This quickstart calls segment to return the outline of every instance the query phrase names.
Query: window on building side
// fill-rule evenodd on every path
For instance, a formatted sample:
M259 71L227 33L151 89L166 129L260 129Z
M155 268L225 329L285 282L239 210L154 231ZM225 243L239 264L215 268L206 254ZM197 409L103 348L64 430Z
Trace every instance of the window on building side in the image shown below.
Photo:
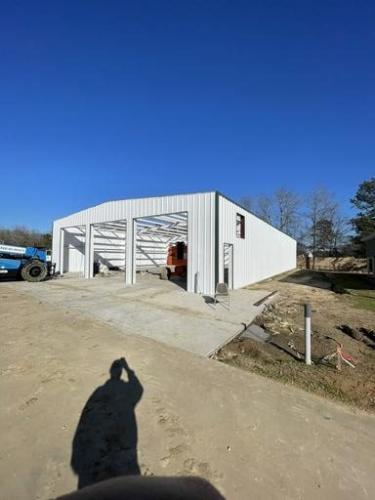
M236 216L236 236L239 238L245 238L245 217L242 215L237 213Z

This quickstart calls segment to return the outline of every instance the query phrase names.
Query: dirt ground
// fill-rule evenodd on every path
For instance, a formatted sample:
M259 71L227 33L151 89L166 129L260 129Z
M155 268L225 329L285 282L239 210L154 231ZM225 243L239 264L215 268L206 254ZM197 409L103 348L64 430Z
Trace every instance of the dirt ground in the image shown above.
M339 271L354 272L360 272L367 273L367 258L357 258L348 256L350 257L316 257L315 262L315 270ZM306 269L306 259L304 255L299 255L297 261L298 267L302 269Z
M273 291L277 290L278 294L276 298L255 321L259 325L271 333L270 342L262 343L249 339L237 339L225 347L218 355L219 359L232 365L304 388L312 392L350 404L369 411L375 412L375 291L364 276L349 274L297 271L281 278L269 280L256 286ZM310 303L312 307L312 359L314 363L312 367L304 365L304 335L303 330L304 320L303 303ZM351 355L355 369L343 363L341 371L336 370L336 357L329 361L321 360L327 355L336 351L337 342L343 345L343 353ZM354 328L359 340L348 335L347 329L341 330L342 324ZM340 292L350 291L351 294L336 293L331 290L333 282Z
M128 335L97 320L91 320L68 308L51 304L3 283L0 287L0 394L0 464L1 498L9 500L49 499L75 489L85 464L91 472L109 473L116 464L111 458L122 446L128 428L132 427L133 456L142 475L199 475L208 479L229 499L279 499L352 498L368 499L375 489L375 416L345 407L300 390L140 336ZM117 381L109 377L109 370L114 361L124 356L136 377L129 419L128 403L130 376ZM83 448L76 434L78 429L84 431Z

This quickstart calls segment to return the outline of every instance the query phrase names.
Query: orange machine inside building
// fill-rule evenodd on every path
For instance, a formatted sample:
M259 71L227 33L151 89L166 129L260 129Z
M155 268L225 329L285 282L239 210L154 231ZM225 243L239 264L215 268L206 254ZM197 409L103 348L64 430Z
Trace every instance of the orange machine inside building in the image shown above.
M187 273L187 245L183 242L178 242L175 244L171 244L168 249L167 266L169 267L172 276L176 276L185 277Z

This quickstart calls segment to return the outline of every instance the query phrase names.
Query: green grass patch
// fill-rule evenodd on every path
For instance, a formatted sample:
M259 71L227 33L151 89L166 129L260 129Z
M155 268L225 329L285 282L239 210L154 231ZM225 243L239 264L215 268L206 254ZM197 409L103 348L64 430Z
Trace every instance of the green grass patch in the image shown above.
M361 309L369 310L370 311L375 312L375 296L371 298L372 297L368 297L356 296L354 295L350 297L351 303L354 307Z
M350 294L350 301L353 307L369 310L375 312L375 291L373 283L367 275L343 274L335 274L333 273L328 275L329 278L336 286L345 290Z

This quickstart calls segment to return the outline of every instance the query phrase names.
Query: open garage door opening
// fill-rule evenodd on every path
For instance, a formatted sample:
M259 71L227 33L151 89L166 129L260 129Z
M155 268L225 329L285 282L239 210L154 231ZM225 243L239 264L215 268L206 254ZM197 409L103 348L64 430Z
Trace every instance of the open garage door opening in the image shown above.
M77 226L64 228L61 240L62 247L62 261L60 265L60 270L61 274L66 273L79 275L81 277L93 277L99 274L107 274L117 271L124 273L125 269L126 255L126 246L127 224L123 219L118 221L92 224L87 232L87 226Z
M188 216L187 212L180 212L156 216L139 218L135 220L135 242L136 268L137 276L148 274L154 275L162 279L167 279L186 290L187 288L188 264Z
M61 274L66 273L71 273L82 277L84 276L85 260L85 245L86 233L85 226L75 226L73 227L68 227L62 230L63 235L62 242L60 272Z
M124 273L126 264L126 249L127 227L126 220L92 224L92 276L105 275L111 272L119 272Z

